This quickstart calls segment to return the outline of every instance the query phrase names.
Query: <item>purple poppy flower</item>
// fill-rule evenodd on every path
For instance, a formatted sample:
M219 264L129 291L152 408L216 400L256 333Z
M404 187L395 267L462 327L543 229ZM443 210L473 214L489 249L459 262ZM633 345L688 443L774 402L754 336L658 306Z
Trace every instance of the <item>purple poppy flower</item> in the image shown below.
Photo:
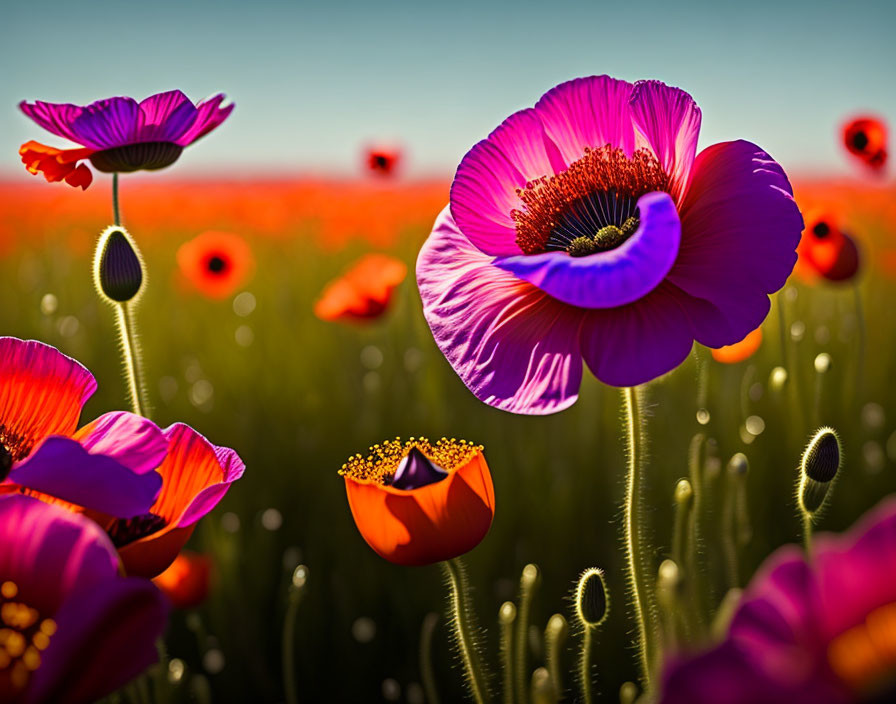
M162 594L146 579L119 577L117 555L110 541L97 525L83 517L26 496L0 496L0 621L0 700L9 704L75 704L93 701L121 687L156 660L155 642L164 629L169 609Z
M91 171L80 161L89 160L97 170L105 172L125 172L161 169L174 163L186 147L213 130L225 120L233 110L233 104L222 108L223 93L195 104L178 89L150 96L139 103L129 97L113 97L82 106L41 102L21 102L19 108L40 126L56 135L81 145L75 149L56 149L31 140L19 148L23 163L31 174L43 173L48 182L64 180L71 185L86 189L92 181Z
M616 386L636 386L672 370L686 358L695 340L713 348L737 342L760 324L769 310L769 294L781 288L792 269L803 224L787 178L780 166L758 147L744 140L717 144L695 154L702 113L687 93L656 81L626 82L602 76L576 79L553 88L532 108L515 113L468 152L459 166L450 192L450 204L440 215L417 260L417 277L425 315L438 345L466 385L482 401L511 412L541 414L559 411L575 402L582 376L582 358L601 381Z
M661 704L849 704L896 701L896 497L889 497L843 536L819 536L813 543L813 559L809 563L797 546L785 546L769 558L746 589L723 642L711 649L693 657L681 656L671 661L664 672Z

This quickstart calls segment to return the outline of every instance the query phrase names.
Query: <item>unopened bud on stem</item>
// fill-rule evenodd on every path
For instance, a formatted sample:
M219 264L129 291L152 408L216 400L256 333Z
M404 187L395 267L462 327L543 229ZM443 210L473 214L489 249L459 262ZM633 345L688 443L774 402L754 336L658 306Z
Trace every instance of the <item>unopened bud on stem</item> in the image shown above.
M110 226L102 233L99 239L94 259L94 278L97 289L101 296L113 303L126 303L136 298L141 291L145 278L144 267L136 245L125 229L119 226Z

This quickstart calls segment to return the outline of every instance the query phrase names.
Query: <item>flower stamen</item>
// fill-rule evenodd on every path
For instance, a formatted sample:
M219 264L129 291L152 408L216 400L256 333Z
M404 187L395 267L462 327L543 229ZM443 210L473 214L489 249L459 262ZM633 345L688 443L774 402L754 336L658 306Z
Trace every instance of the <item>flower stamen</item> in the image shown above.
M363 457L360 453L350 457L338 474L360 482L387 485L391 484L402 462L415 450L440 471L450 473L470 460L478 453L482 452L484 447L462 440L442 438L434 445L426 437L412 438L405 442L398 437L369 447L369 456Z

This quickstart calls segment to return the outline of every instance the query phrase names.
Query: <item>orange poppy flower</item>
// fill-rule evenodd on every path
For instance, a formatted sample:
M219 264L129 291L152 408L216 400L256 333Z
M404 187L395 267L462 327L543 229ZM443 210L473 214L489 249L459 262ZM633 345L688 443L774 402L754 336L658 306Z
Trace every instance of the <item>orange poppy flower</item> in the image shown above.
M412 438L406 443L397 438L369 448L371 453L366 459L359 454L349 459L340 472L344 478L349 505L356 524L363 538L379 555L396 564L422 566L454 558L474 548L488 532L494 515L494 489L482 448L463 441L443 438L433 445L426 438Z
M378 175L387 177L394 175L400 163L402 154L400 149L395 147L383 146L368 147L365 151L365 162L368 170Z
M204 602L209 593L213 563L210 556L186 550L177 556L173 563L163 572L151 581L168 597L174 607L180 609L194 608Z
M245 240L232 233L213 231L207 231L180 246L177 253L177 259L180 270L186 279L199 291L210 298L220 299L232 295L245 281L254 267L254 261L251 250Z
M151 578L163 572L174 560L193 532L196 522L211 510L225 494L231 483L243 476L244 464L237 454L229 448L215 446L187 425L176 423L162 431L169 442L168 455L156 471L162 476L162 487L148 514L129 520L118 520L106 529L117 548L127 574Z
M762 340L762 333L761 328L756 328L740 341L734 344L715 349L711 349L711 354L714 360L721 363L732 364L740 362L752 356L758 349Z
M94 150L86 148L67 149L63 150L52 147L33 141L29 141L22 145L19 150L22 161L28 171L35 175L42 172L48 182L57 182L62 180L74 187L80 187L84 190L92 183L92 173L87 166L78 162L89 157Z
M821 211L808 212L805 219L806 227L798 248L798 266L796 270L803 278L810 281L817 276L834 282L850 280L857 274L860 264L860 256L855 240L841 229L838 219L833 213Z
M887 127L883 121L873 117L865 116L860 116L849 121L843 125L842 132L844 145L848 152L874 171L881 171L886 164L887 156Z
M327 284L314 306L315 315L325 321L344 320L365 320L377 318L384 313L390 302L394 290L405 278L407 271L406 265L396 258L383 254L368 254L363 256L348 269L343 275Z

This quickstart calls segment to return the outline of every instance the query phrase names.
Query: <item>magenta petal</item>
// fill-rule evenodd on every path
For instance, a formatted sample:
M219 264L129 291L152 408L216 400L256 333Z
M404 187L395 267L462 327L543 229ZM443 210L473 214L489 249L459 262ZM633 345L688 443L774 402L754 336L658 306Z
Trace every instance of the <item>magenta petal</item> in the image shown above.
M475 145L465 156L458 167L451 189L450 198L451 213L457 225L470 242L487 254L500 255L521 254L516 241L516 226L511 216L511 211L522 208L522 204L516 192L532 180L545 176L550 176L566 167L555 145L548 139L537 113L531 108L512 114L484 140Z
M198 110L189 99L180 90L174 90L151 96L143 100L139 106L143 116L141 128L136 136L137 140L141 142L177 142L195 122L199 114Z
M207 443L213 450L217 461L223 472L223 478L221 482L207 487L198 493L185 510L178 522L178 527L187 527L195 523L214 509L220 501L226 494L232 483L242 477L245 469L244 463L237 453L230 448L215 446L210 443L202 436L196 433L197 438L201 441Z
M673 195L678 201L684 193L695 156L701 121L701 112L689 94L680 89L668 86L659 81L639 81L634 86L630 101L632 118L641 138L656 156L666 173L672 177Z
M51 436L42 442L30 456L11 470L8 479L18 485L38 491L86 508L116 517L128 518L148 513L162 486L161 476L155 472L138 474L107 456L89 454L76 440L58 436Z
M144 474L158 468L167 454L168 441L160 429L149 419L124 411L118 411L105 414L78 430L75 437L86 451L93 455L106 455L137 474Z
M570 164L583 156L585 147L595 149L608 144L621 149L630 157L634 150L634 133L629 102L633 85L604 75L579 78L560 84L544 94L535 107L548 136L558 147L566 163Z
M187 146L213 130L226 120L236 105L231 104L223 108L219 107L225 98L224 94L218 94L197 104L197 116L191 127L175 141L181 146Z
M72 124L82 113L85 108L72 104L60 104L37 101L33 103L22 101L19 106L23 113L44 129L52 133L88 147L95 147L96 145L80 141L80 137L72 130Z
M495 258L494 265L536 286L558 300L571 305L586 308L612 308L636 301L658 286L672 267L678 251L681 229L675 205L667 193L656 192L644 195L639 199L640 225L637 231L620 246L612 250L575 258L564 252L556 252Z
M5 546L0 552L0 578L14 580L23 595L27 594L31 605L45 613L53 613L65 599L68 593L77 589L89 589L99 582L116 576L118 572L118 556L104 531L94 522L82 516L31 497L20 495L0 496L0 545Z
M99 149L111 148L134 143L141 127L143 116L138 104L130 97L113 97L92 103L84 108L82 113L74 120L71 127L72 131L77 137L77 141L87 146Z
M55 702L59 704L73 704L94 701L119 688L138 675L157 660L156 640L162 635L170 608L161 593L149 580L137 578L114 578L71 594L55 616L57 631L42 655L41 665L32 676L26 701L30 703Z
M634 303L617 308L589 311L582 325L581 350L586 363L597 378L607 384L619 387L634 386L647 382L672 370L687 358L693 344L693 334L690 322L681 305L682 292L664 282L650 293Z
M563 410L576 401L583 368L578 350L579 327L582 312L559 303L535 287L494 266L491 259L476 248L463 236L446 207L437 219L432 233L422 248L417 261L417 279L426 318L438 346L466 385L481 401L506 411L528 414L546 414Z
M694 165L692 181L680 210L682 237L678 258L667 279L692 297L708 302L692 304L692 310L702 307L706 313L694 316L696 340L714 348L734 343L761 324L769 308L768 295L783 286L796 261L796 250L803 225L802 218L792 196L790 185L781 167L757 146L744 140L714 145L701 152Z

